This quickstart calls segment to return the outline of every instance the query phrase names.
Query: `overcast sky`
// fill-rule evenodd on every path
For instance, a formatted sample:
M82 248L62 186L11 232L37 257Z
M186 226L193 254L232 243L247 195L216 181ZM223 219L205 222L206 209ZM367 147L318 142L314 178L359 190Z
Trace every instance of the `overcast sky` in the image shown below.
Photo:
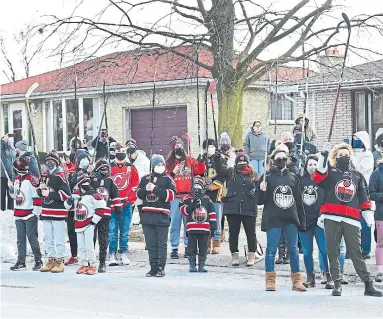
M1 31L2 35L5 39L6 47L9 56L13 63L18 74L22 74L22 65L19 60L20 58L20 47L13 41L13 37L25 28L25 24L38 22L41 16L45 14L52 14L63 15L73 9L73 5L79 1L77 0L3 0L0 15ZM344 5L344 9L340 9L339 16L341 11L345 11L351 18L356 15L361 13L370 14L383 13L383 0L333 0L334 4ZM366 35L360 36L355 32L353 35L353 41L372 50L378 51L383 53L383 39L377 39L376 35L372 36ZM34 75L58 68L57 61L41 58L31 65L31 73ZM255 2L264 4L268 2L273 2L274 6L282 7L291 6L297 3L299 0L259 0ZM151 17L156 17L161 14L155 10L150 10L150 12L145 11L140 18L143 21ZM104 6L107 0L92 0L92 5L85 9L95 10L95 8ZM352 64L366 62L351 54L349 63ZM0 77L0 83L9 82L2 71ZM106 48L105 51L114 52L115 48ZM324 2L320 0L316 1L312 0L312 4ZM1 70L5 67L1 56ZM366 59L372 59L370 55L365 54ZM196 0L187 0L191 2Z

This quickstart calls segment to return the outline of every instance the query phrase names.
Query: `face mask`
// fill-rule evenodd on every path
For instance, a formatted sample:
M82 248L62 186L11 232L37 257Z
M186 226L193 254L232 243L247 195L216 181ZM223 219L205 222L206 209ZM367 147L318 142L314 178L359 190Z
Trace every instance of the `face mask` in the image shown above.
M162 166L156 165L153 170L154 172L161 175L162 174L165 172L165 166Z
M79 167L81 169L86 169L89 165L89 160L88 158L84 158L80 160Z
M313 175L316 169L315 167L309 167L308 166L307 171L310 175Z
M230 145L228 144L222 144L221 146L221 150L226 153L227 152L230 150Z
M90 190L90 185L81 185L80 190L82 194L84 194Z
M207 155L210 156L214 155L216 150L215 146L210 146L212 145L208 146Z
M275 165L280 169L282 169L286 167L287 158L279 158L275 160Z
M292 150L294 146L294 143L290 142L285 142L287 143L283 143L289 148L287 149Z
M353 148L361 148L361 140L353 140Z
M137 150L138 149L131 147L133 148L127 148L127 154L131 155L135 153Z
M176 148L174 151L176 156L182 156L184 152L185 151L181 148Z
M98 173L102 176L104 177L109 175L109 170L107 169L102 169L98 170Z
M116 159L119 161L124 161L126 157L126 153L116 153Z
M349 168L350 158L349 156L343 156L341 157L336 159L336 165L339 169L343 170L347 170Z
M115 159L115 155L111 153L110 154L109 158L110 156L110 160L114 160Z
M294 136L294 143L300 145L301 143L302 135L300 134L298 134Z
M193 196L195 199L202 198L204 194L204 190L201 188L193 188L192 191Z
M51 161L47 162L45 164L47 167L49 171L51 171L55 170L57 166L56 163L55 163Z

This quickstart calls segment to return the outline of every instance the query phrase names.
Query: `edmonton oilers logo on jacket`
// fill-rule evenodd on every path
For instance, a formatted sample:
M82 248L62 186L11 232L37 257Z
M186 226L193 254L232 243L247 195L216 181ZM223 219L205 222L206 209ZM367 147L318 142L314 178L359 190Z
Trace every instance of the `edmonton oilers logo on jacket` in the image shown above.
M49 198L49 195L46 197L44 197L43 202L44 204L49 205L53 203L55 201ZM49 193L54 192L54 190L52 188L48 187L47 188L49 191Z
M273 198L276 205L277 206L282 209L287 209L293 206L294 202L293 192L290 186L286 185L280 185L275 188L275 189L273 193Z
M87 219L88 215L88 210L86 206L80 203L79 203L76 208L75 215L75 219L78 221L83 221Z
M200 207L200 208L195 209L192 214L192 220L197 223L203 223L207 221L208 214L207 213L206 209L204 207Z
M109 198L109 194L108 190L104 187L100 186L102 187L98 187L97 189L97 193L101 195L106 202L107 202Z
M316 203L318 197L317 186L311 185L307 186L304 186L304 189L302 195L302 199L303 203L307 206L310 206Z
M335 187L335 194L337 198L341 201L346 202L351 202L355 196L356 194L356 186L351 180L345 179L338 182Z

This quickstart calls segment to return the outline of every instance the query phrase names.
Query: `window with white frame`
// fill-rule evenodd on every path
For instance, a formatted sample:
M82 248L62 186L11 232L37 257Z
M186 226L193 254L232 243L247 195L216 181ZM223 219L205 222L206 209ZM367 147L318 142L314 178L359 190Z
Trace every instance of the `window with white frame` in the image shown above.
M290 100L286 98L285 94L277 94L277 101L275 101L275 94L271 94L271 102L270 100L271 106L271 119L282 120L293 120L293 102Z

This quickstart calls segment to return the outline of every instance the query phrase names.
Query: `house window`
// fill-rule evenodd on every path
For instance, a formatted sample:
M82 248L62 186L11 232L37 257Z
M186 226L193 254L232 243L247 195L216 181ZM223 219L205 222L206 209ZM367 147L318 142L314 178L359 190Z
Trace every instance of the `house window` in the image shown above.
M8 104L3 104L3 117L4 131L5 133L9 133L9 127L8 123L9 117L9 108Z
M62 105L62 101L60 100L56 100L58 101L53 101L53 116L54 144L54 148L58 151L63 151L63 126Z
M78 135L79 111L78 105L78 101L77 101L73 99L67 99L66 101L65 99L66 111L66 115L67 141L68 145L66 146L65 150L70 149L70 143L71 139Z
M84 132L84 138L88 146L88 148L92 149L91 143L95 137L96 133L95 132L96 123L93 122L95 122L94 111L94 106L93 99L91 98L84 98L83 101L83 110Z
M276 95L272 94L270 104L271 102L271 119L282 120L293 120L293 102L290 100L286 98L285 94L277 94L277 103L275 103L275 96Z
M366 131L366 108L365 93L363 92L356 92L355 95L355 117L356 131Z

